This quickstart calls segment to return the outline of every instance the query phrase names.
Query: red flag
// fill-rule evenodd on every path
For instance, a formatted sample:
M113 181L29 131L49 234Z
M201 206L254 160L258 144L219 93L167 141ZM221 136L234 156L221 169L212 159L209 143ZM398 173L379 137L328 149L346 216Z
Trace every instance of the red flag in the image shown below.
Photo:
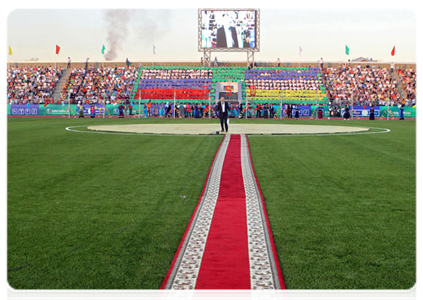
M394 46L391 52L391 56L394 56L395 54L395 46Z
M56 47L56 54L59 54L60 48L57 44Z

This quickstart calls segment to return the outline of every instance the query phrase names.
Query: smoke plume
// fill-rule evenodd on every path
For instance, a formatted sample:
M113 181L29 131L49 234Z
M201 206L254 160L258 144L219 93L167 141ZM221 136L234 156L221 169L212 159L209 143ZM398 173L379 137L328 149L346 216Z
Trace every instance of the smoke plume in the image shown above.
M107 61L111 61L117 58L118 54L118 51L123 49L123 44L127 37L129 32L130 12L127 10L107 10L105 14L105 19L107 26L106 51L105 58Z

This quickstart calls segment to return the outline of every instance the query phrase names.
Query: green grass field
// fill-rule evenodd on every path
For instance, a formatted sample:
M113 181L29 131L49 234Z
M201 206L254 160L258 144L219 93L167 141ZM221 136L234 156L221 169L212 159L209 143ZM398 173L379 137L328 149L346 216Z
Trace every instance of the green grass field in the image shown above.
M207 120L51 119L8 119L8 242L8 282L15 289L159 289L199 198L211 163L222 136L196 136L108 135L68 132L65 127L78 125L153 122L211 122ZM416 278L416 122L401 121L230 120L240 122L366 126L389 128L389 133L366 135L313 137L253 136L249 138L254 165L264 197L286 285L290 289L407 289L414 286Z

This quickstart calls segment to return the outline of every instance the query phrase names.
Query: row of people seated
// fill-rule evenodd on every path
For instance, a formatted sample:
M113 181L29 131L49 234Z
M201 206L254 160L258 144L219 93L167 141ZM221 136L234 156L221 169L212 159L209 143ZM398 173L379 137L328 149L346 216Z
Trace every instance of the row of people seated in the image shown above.
M291 99L301 99L316 98L316 92L318 92L318 97L320 101L326 93L321 75L320 69L316 67L317 68L293 68L289 70L285 68L265 68L253 69L245 71L245 81L247 93L252 90L257 90L257 94L253 96L254 99L261 100L280 99L283 91L295 91L297 94L284 94L283 97L288 97ZM310 91L314 94L304 94L303 91Z
M316 99L320 101L324 100L328 100L325 90L313 90L315 91L309 90L257 90L251 89L247 92L249 100L277 100L281 99L290 100L316 100Z
M247 90L254 86L256 89L271 90L318 90L324 83L320 80L266 80L246 79L245 81Z
M144 79L139 81L138 88L141 89L150 89L154 88L165 89L172 89L176 88L177 89L181 88L186 89L192 88L193 89L199 89L206 88L211 89L211 85L212 83L210 79L199 78L201 79L171 79L167 80L155 79Z
M39 100L45 98L51 98L56 85L60 78L62 73L62 68L42 67L14 67L7 69L7 98L15 100Z
M344 64L336 67L325 68L323 74L327 90L330 98L336 101L339 100L354 99L360 101L373 101L377 100L386 101L398 101L400 97L397 87L397 83L391 76L387 68L373 67L368 66L364 67L360 65L352 65Z
M185 69L187 68L180 69L168 68L170 69L156 68L158 69L152 68L143 68L139 79L193 79L206 78L211 79L213 76L213 70L209 68L207 69L199 68Z
M245 73L245 79L270 79L274 80L279 79L294 79L298 78L305 79L317 79L321 76L320 71L316 70L304 70L292 71L272 70L247 70Z
M70 95L70 98L75 100L84 99L105 99L113 96L117 99L123 99L130 98L133 93L133 89L137 79L137 73L138 69L134 67L125 68L123 67L106 67L104 68L92 68L88 69L78 68L73 69L68 82L64 87L61 96L62 100L66 98Z
M416 101L416 70L409 68L408 69L404 68L398 68L398 73L402 81L403 87L404 90L406 94L405 99L406 105L415 105Z
M176 99L207 99L209 90L205 89L139 89L135 95L135 99L174 99L176 96Z

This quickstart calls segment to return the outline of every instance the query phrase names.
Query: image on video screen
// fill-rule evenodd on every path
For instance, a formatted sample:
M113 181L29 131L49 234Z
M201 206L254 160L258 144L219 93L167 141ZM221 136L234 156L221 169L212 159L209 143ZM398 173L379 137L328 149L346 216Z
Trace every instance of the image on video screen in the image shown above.
M201 13L201 47L208 49L218 48L241 49L256 48L256 12L253 10L230 10L226 11L220 10L203 10Z

